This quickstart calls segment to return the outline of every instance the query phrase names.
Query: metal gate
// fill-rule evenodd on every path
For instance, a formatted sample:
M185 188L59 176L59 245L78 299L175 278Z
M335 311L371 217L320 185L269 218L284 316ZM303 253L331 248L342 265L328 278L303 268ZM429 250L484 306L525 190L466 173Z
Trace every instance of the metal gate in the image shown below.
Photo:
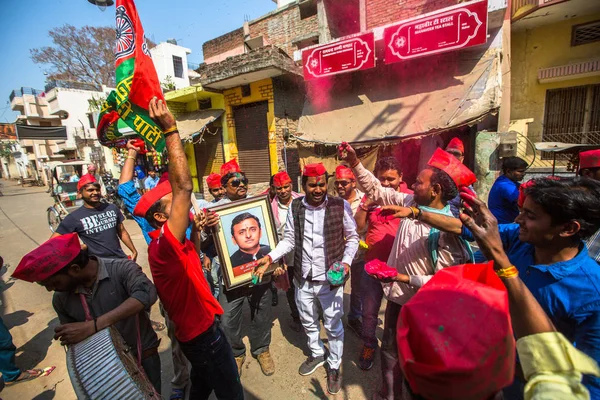
M265 182L269 181L271 176L267 117L268 109L268 102L258 102L234 107L233 110L235 125L236 139L238 151L238 161L241 169L245 172L250 184Z

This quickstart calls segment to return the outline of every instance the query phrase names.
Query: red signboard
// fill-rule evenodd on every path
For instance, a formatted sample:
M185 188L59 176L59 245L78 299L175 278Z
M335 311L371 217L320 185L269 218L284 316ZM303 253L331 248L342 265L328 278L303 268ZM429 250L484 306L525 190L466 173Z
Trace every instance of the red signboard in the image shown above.
M303 55L304 76L305 80L309 80L328 76L340 73L367 69L375 67L374 36L373 31L365 34L334 42L326 45L304 50Z
M423 56L435 54L482 44L487 41L487 16L488 4L487 0L460 4L437 11L426 16L401 22L384 30L385 54L385 63L388 64Z

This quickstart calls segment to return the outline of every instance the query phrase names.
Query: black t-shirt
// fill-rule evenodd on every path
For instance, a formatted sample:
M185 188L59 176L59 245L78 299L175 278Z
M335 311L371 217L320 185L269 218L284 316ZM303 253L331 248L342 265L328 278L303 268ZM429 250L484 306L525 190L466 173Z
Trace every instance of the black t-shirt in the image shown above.
M126 256L121 247L118 232L118 226L124 221L124 217L120 210L113 204L102 203L96 208L88 208L84 206L72 212L66 216L57 229L58 234L77 233L81 239L88 247L89 254L106 258L125 258Z

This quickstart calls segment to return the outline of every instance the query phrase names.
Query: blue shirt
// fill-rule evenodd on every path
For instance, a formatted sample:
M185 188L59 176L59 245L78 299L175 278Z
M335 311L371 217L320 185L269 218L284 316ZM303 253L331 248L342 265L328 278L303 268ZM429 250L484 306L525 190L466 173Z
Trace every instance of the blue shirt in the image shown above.
M492 213L497 219L499 224L504 224L513 223L515 219L519 214L519 211L517 203L519 194L519 188L520 184L511 180L502 174L501 176L497 178L489 192L488 201L488 207Z
M519 234L520 228L518 224L499 225L500 234L504 249L511 263L518 269L520 277L544 310L556 328L560 332L579 349L600 363L600 269L598 265L589 255L585 244L581 243L579 252L573 259L548 265L535 265L534 254L534 245L519 241ZM600 379L584 375L583 382L590 392L591 399L600 399ZM472 234L467 229L463 228L463 237L468 240L473 240Z
M144 184L144 186L146 190L150 190L156 187L158 183L160 178L157 176L156 175L153 179L151 176L149 176L145 179Z

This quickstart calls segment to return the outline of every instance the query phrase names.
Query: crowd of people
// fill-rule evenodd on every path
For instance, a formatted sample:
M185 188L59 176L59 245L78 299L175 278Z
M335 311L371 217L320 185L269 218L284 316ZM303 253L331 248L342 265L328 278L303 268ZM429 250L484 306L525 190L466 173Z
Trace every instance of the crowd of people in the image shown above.
M283 170L271 177L269 196L279 242L274 248L258 245L244 247L242 238L262 229L256 217L242 215L232 223L231 236L241 249L231 257L243 264L255 260L255 284L226 289L212 233L220 218L211 208L250 197L248 178L233 159L205 180L212 199L195 202L190 171L173 116L161 100L152 99L148 112L165 133L169 171L160 177L151 172L145 182L143 195L134 182L138 149L130 142L117 190L146 239L152 282L135 262L138 253L123 223L123 215L114 205L103 203L98 181L91 172L78 179L78 190L85 205L67 216L50 239L24 257L12 275L16 278L39 283L54 293L53 306L61 322L54 337L66 345L75 344L112 325L121 333L157 393L161 392L161 366L157 351L159 342L148 309L158 300L171 342L174 372L171 399L183 399L189 384L189 399L206 399L213 393L220 399L243 399L244 393L240 378L247 352L242 336L243 305L248 303L250 352L266 377L277 373L270 347L272 314L279 280L289 280L286 290L293 330L304 333L310 356L298 365L299 375L308 376L324 366L327 376L327 391L334 396L342 390L342 362L346 327L361 338L363 347L355 351L359 369L370 370L378 353L381 359L381 382L374 399L600 399L600 149L581 153L578 176L570 178L537 178L521 184L528 163L516 157L503 159L502 173L490 191L488 206L475 196L475 174L464 165L464 145L455 137L444 150L439 147L409 189L397 159L380 157L372 171L364 167L351 145L343 142L338 149L340 164L333 174L335 193L328 193L329 173L321 162L303 165L300 194L294 191L291 177ZM42 371L19 371L13 364L11 374L2 373L14 383L37 377ZM380 350L376 330L383 297L387 300ZM350 301L345 321L344 286L349 278ZM327 336L327 346L321 341L321 324ZM120 241L130 250L126 255Z

